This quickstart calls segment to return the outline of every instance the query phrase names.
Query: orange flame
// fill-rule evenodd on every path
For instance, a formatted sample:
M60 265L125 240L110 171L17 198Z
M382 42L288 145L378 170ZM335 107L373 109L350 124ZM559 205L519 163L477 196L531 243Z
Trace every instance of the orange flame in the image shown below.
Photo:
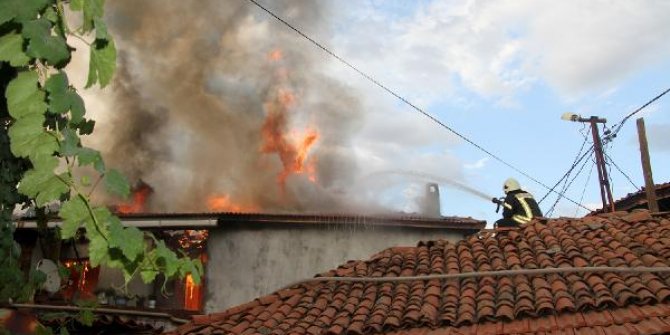
M286 114L286 102L293 102L294 100L282 98L287 95L279 95L275 104L268 105L268 113L262 128L263 140L263 144L261 150L264 153L277 153L283 166L283 170L278 174L278 181L283 191L285 188L286 179L292 174L301 174L308 171L308 179L315 182L315 167L312 163L306 170L305 165L310 150L317 140L319 136L316 130L308 130L304 135L290 136L286 134L287 115Z
M145 205L148 197L153 193L153 189L147 184L141 181L137 186L135 186L132 192L132 201L129 203L125 203L117 205L116 210L119 213L124 214L135 213L139 213L145 211Z
M255 206L243 205L234 203L231 199L229 195L214 195L207 198L207 203L208 209L212 211L229 212L251 212L256 211Z

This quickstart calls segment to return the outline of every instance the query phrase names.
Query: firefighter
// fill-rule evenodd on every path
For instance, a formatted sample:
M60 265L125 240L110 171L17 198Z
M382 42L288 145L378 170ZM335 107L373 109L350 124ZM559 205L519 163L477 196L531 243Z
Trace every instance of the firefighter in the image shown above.
M503 218L495 222L495 227L520 227L527 224L535 217L540 217L543 215L536 201L531 194L521 189L518 181L512 178L508 178L503 185L503 190L506 195L504 201L494 198L492 202L497 203L503 207Z

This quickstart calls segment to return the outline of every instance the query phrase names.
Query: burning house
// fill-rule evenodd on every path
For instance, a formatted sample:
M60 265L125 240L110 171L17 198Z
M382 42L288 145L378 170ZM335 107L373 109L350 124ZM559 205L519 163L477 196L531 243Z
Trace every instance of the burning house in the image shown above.
M167 286L167 295L161 293L162 280L145 285L138 279L130 283L129 290L133 295L132 300L113 291L124 282L121 271L104 267L91 268L88 263L87 242L83 240L63 243L60 248L60 261L71 270L70 278L49 294L41 293L35 298L38 305L58 306L69 305L75 298L98 299L111 314L118 313L138 324L154 329L164 329L176 325L175 321L188 315L219 311L276 290L293 281L308 278L314 274L346 261L368 256L381 248L399 245L411 245L417 240L436 238L457 241L484 228L485 222L468 218L377 215L268 214L262 213L222 213L211 212L182 214L128 213L119 215L124 224L152 232L174 250L183 251L193 258L200 258L205 266L204 278L199 286L188 276L181 280L170 281ZM17 222L17 235L22 244L25 267L35 267L45 256L41 242L34 230L35 223L29 220ZM143 312L150 312L149 319Z

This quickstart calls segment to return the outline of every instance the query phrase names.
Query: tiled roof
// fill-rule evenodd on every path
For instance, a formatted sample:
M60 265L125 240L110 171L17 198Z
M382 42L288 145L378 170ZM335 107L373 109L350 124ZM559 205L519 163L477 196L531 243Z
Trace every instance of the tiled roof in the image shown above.
M630 193L620 199L615 201L614 204L616 209L622 211L629 211L636 208L648 208L647 205L646 190L643 186L638 192ZM663 200L669 198L670 198L670 182L659 184L655 184L656 195L659 202L660 210L663 211L670 209L664 206ZM592 212L592 214L603 213L602 208Z
M193 227L188 221L201 220L209 220L221 227L233 224L252 224L297 226L328 225L343 225L350 226L355 224L377 226L447 229L467 233L472 233L478 231L486 226L486 221L474 219L470 217L442 216L436 217L428 217L403 213L393 214L363 215L315 213L311 214L301 213L249 213L227 212L205 212L201 213L136 213L118 214L125 223L138 222L140 227L148 228L151 226L140 224L144 222L159 222L173 229ZM16 219L18 228L36 228L34 217ZM57 225L58 219L54 218L52 224ZM212 227L208 222L203 228Z
M363 283L359 282L313 282L284 289L221 313L198 317L177 330L178 334L404 334L531 334L552 331L556 333L652 334L670 330L670 274L598 272L538 275L523 275L401 282ZM582 267L593 266L628 267L670 267L670 216L651 216L647 210L632 213L620 212L591 216L581 219L554 219L546 221L535 221L523 229L473 236L454 244L443 241L420 242L417 247L390 248L375 255L368 261L353 261L318 276L339 277L366 277L411 276L522 269Z

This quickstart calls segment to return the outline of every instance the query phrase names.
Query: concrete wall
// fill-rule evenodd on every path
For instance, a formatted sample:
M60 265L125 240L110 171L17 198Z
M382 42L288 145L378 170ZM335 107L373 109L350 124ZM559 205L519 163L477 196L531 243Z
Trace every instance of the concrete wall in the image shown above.
M208 245L208 263L206 267L206 281L205 312L209 313L221 311L270 293L294 281L313 277L315 274L325 272L351 260L364 260L376 253L393 246L415 246L419 240L445 239L455 241L463 239L463 231L423 228L385 227L367 225L314 225L310 226L257 224L235 224L210 230Z

